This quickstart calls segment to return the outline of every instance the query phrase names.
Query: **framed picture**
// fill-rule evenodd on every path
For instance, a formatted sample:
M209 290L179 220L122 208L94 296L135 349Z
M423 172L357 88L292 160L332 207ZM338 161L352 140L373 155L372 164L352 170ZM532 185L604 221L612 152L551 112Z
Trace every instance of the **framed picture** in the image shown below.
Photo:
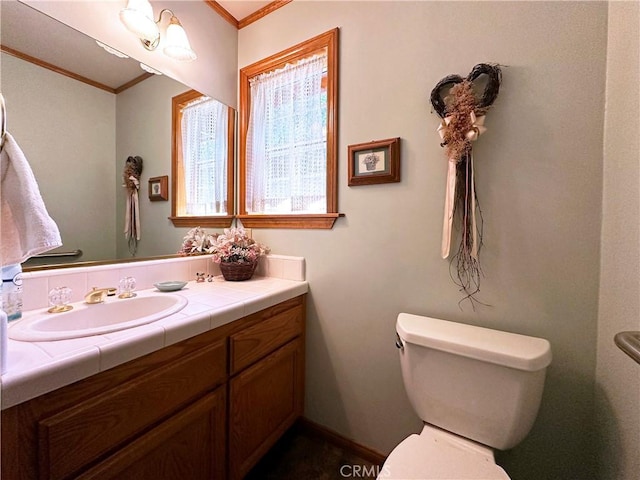
M354 186L387 183L400 182L400 137L376 141L348 146L348 186Z
M168 176L161 176L159 177L154 177L149 179L149 199L152 201L168 201Z

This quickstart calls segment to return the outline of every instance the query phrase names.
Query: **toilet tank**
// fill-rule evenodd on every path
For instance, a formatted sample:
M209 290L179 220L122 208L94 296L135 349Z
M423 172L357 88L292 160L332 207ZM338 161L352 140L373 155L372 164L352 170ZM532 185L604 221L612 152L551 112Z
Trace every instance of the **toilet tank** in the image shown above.
M552 360L549 341L543 339L426 317L402 313L398 317L396 327L398 333L402 373L406 391L415 410L424 421L461 436L500 450L512 448L528 434L537 415L543 391L546 369Z

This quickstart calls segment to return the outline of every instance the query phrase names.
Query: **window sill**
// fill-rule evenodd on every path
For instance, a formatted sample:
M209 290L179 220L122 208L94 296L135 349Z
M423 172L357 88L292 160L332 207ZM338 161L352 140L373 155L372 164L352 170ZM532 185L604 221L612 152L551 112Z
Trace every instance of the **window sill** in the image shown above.
M344 214L336 213L329 213L325 214L284 215L236 215L245 228L271 228L294 229L331 229L338 217L344 216Z
M222 216L192 216L168 217L172 222L175 227L214 227L223 228L230 227L234 216L230 215L226 215Z

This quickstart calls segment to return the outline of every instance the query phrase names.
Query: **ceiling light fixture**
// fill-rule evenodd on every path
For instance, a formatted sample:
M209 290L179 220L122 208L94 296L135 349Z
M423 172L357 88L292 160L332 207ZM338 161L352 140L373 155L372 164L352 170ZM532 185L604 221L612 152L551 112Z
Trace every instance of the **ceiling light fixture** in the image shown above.
M96 43L106 51L111 54L116 56L120 58L129 58L127 55L97 40L96 39Z
M180 61L194 61L197 57L189 43L186 33L180 22L171 10L167 9L161 10L157 21L154 21L153 9L148 0L128 0L126 8L120 10L120 19L127 29L136 35L147 50L154 51L161 42L161 37L159 25L165 12L171 14L165 37L162 41L163 53L173 59Z
M140 63L140 67L145 71L152 74L158 75L162 75L162 73L143 63Z

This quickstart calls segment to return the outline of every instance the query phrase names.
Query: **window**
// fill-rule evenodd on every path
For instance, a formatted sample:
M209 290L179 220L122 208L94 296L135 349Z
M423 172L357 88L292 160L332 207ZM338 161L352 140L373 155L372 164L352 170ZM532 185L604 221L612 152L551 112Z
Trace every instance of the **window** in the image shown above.
M230 225L233 217L233 162L234 110L216 100L192 90L173 98L173 124L172 175L173 180L172 213L171 219L175 226L185 227L191 226L225 227Z
M328 32L240 70L240 148L239 156L240 194L240 219L245 227L296 228L331 228L338 216L337 206L337 49L338 29Z

